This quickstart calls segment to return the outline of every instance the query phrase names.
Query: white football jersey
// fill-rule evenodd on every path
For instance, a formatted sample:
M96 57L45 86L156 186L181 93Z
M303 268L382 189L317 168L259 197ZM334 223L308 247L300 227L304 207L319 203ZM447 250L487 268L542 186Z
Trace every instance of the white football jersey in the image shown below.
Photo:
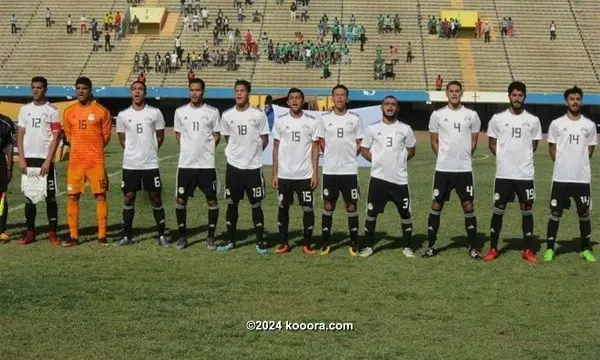
M514 114L508 109L500 113L495 114L490 121L488 125L487 136L497 139L496 152L496 163L497 167L496 178L520 180L534 180L534 162L533 141L542 139L541 127L539 118L525 111L518 115Z
M136 110L130 107L120 112L117 118L117 133L125 133L126 137L126 142L123 157L123 169L134 170L156 169L159 168L158 151L158 144L156 136L156 131L165 129L165 123L163 115L159 109L146 104L142 110Z
M215 143L213 133L220 133L220 115L218 110L210 105L206 104L198 108L194 108L189 104L180 107L175 111L174 120L174 131L180 133L180 149L178 167L181 168L204 169L215 169Z
M591 183L591 174L588 147L597 145L597 137L596 126L594 122L582 115L579 120L573 121L564 115L551 122L548 132L548 142L556 145L556 155L553 170L552 180L558 182L585 183Z
M434 111L431 115L429 125L429 133L438 133L439 146L435 170L447 172L468 172L472 171L472 134L476 134L480 132L481 122L477 113L463 105L459 110L453 110L447 106Z
M274 139L279 141L278 164L278 178L298 180L312 178L313 174L312 153L312 143L318 140L318 120L312 115L303 112L302 118L294 118L288 113L277 118L274 125L273 134Z
M52 133L61 131L60 118L58 109L48 102L39 106L32 102L25 105L20 109L18 121L18 126L25 129L25 134L23 142L24 154L25 158L35 158L46 159L49 151L52 140Z
M223 113L221 124L221 133L229 137L225 152L227 163L239 169L257 169L262 167L262 159L261 159L263 148L261 135L269 135L269 130L268 121L264 112L257 107L251 106L244 111L240 111L234 106Z
M371 177L400 185L408 185L407 158L408 153L407 148L411 148L416 146L416 138L410 126L402 122L397 121L392 124L386 124L382 121L371 125L366 129L364 138L361 144L362 147L370 150L372 158Z
M360 117L355 113L348 111L342 115L337 115L332 111L323 114L320 123L318 137L325 139L325 145L323 157L323 174L340 175L358 175L357 154L357 146L356 141L362 139L364 135L364 131Z

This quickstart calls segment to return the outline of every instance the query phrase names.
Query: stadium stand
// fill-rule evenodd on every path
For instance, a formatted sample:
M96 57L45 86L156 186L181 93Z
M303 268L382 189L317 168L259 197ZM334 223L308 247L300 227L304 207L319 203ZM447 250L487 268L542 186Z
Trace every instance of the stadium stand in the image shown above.
M79 35L80 16L85 14L89 24L92 18L96 18L101 28L103 15L107 12L127 8L126 0L83 2L76 0L50 0L39 2L33 11L31 21L27 24L22 19L23 35L15 49L1 68L0 75L0 83L7 84L21 84L28 83L34 74L45 74L50 84L72 84L77 76L84 72L89 75L98 83L109 84L112 77L101 74L113 74L116 69L116 64L120 61L119 44L115 48L116 53L104 54L103 47L99 53L92 54L92 46L91 35ZM45 8L50 8L54 22L53 27L45 28ZM66 29L67 14L72 15L74 34L67 34ZM13 0L3 1L1 7L14 8L20 6L18 1Z
M197 76L203 78L209 86L230 86L235 79L246 78L263 87L287 87L293 85L311 88L326 88L339 81L353 88L373 89L388 88L433 90L436 74L441 74L446 81L457 79L464 82L466 90L483 91L503 91L507 83L513 79L524 80L532 91L561 91L567 86L576 84L588 92L600 92L600 47L596 46L600 33L596 25L598 9L596 0L543 0L532 3L515 0L426 0L389 2L382 0L315 0L310 2L308 22L290 22L290 0L278 6L274 0L257 0L252 7L244 7L245 21L239 23L231 0L200 1L200 6L207 6L209 13L209 26L197 32L184 30L179 0L147 0L144 5L164 7L169 11L164 25L159 34L144 33L130 34L120 41L113 39L112 53L103 50L104 38L100 38L101 51L93 52L90 35L79 35L79 18L84 13L89 23L95 17L102 28L103 16L107 11L126 13L129 4L124 0L105 0L92 2L45 0L27 4L14 0L5 0L0 3L0 15L4 22L0 35L0 44L5 50L0 56L0 84L23 84L28 82L33 74L45 74L51 84L69 84L80 74L87 74L99 85L125 86L139 76L133 70L133 57L135 53L150 55L150 68L154 66L154 55L174 51L174 38L180 35L185 58L187 52L202 53L203 44L208 40L210 50L223 48L227 51L227 35L220 35L220 45L212 46L212 31L219 8L228 17L231 29L238 28L242 35L249 29L260 46L261 55L256 62L238 57L238 71L213 66L195 71ZM321 80L321 69L307 69L302 61L278 64L268 60L267 51L259 39L264 31L274 43L294 41L296 31L302 31L305 40L316 41L317 25L323 14L327 14L331 25L335 17L348 24L351 14L355 16L357 24L366 26L368 40L362 53L359 42L349 44L351 65L331 64L331 78ZM427 32L428 16L439 17L442 10L478 10L479 18L491 25L491 43L484 43L482 39L473 39L473 24L463 24L459 38L442 39ZM390 45L397 47L398 61L394 67L395 79L373 80L373 66L377 44L381 46L385 62L391 62ZM176 72L157 74L151 69L147 76L147 84L151 86L181 86L187 83L187 70L185 65ZM401 34L378 34L377 19L380 14L401 17ZM500 33L501 21L504 16L511 16L515 23L515 37L502 37ZM19 33L11 35L9 19L13 11L18 16ZM50 29L45 26L45 7L51 8L54 24ZM67 13L72 15L75 34L67 34L65 28ZM552 42L549 37L549 25L552 20L557 23L557 39ZM406 48L410 40L412 48L412 64L406 64ZM263 22L252 22L252 15L256 10L263 15ZM332 39L329 32L325 39Z
M595 76L588 57L585 51L576 25L568 5L569 1L543 0L527 3L517 0L496 0L498 13L505 16L512 16L516 23L516 30L514 38L506 39L505 42L512 70L515 78L523 81L527 84L530 91L562 91L568 86L577 85L588 92L600 92L600 85ZM550 24L552 20L557 24L557 40L550 41ZM596 6L596 17L599 10Z

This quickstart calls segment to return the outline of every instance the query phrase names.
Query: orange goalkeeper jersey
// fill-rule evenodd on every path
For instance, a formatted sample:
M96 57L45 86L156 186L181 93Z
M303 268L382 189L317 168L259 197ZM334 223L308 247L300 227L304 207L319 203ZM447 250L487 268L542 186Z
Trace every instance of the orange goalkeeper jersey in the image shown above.
M72 105L65 110L63 117L63 129L71 147L70 151L69 168L78 169L87 169L105 166L104 147L109 141L111 137L112 122L110 113L106 108L94 101L87 106L83 106L78 102Z

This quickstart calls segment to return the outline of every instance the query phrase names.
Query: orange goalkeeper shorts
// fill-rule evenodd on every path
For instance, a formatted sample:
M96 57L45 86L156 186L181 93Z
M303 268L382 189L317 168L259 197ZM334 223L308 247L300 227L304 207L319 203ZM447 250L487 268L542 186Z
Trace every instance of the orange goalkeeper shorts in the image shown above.
M78 194L83 193L86 181L89 183L93 194L101 194L108 191L109 184L107 175L104 167L97 167L99 168L83 169L73 169L69 168L67 172L67 191L68 195Z

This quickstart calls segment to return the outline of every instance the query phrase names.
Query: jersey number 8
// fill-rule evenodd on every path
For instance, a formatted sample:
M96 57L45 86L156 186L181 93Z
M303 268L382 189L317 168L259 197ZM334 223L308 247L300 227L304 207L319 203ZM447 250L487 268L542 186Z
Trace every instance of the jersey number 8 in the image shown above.
M344 129L342 128L337 128L337 137L339 138L343 138L344 136Z

